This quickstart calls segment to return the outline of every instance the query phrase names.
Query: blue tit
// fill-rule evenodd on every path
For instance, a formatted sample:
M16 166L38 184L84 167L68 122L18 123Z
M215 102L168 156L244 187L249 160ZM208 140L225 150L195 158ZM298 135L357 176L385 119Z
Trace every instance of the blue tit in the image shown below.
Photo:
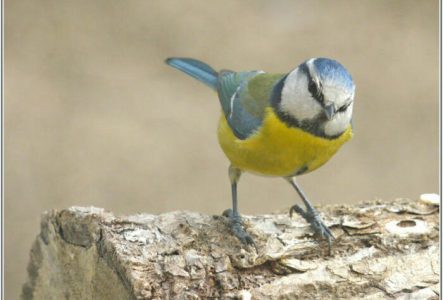
M326 163L353 134L351 125L355 85L349 72L337 61L326 58L313 58L304 62L287 74L273 74L262 71L253 71L237 72L226 70L216 71L208 65L200 61L188 58L167 58L167 64L195 78L217 92L222 110L218 126L218 138L220 145L230 162L229 172L232 194L232 209L224 214L229 217L233 234L246 244L256 244L245 229L237 206L237 184L242 173L248 172L266 176L279 176L289 182L301 198L306 208L295 205L290 208L290 215L295 212L301 215L321 237L326 238L330 249L333 236L294 178L314 170Z

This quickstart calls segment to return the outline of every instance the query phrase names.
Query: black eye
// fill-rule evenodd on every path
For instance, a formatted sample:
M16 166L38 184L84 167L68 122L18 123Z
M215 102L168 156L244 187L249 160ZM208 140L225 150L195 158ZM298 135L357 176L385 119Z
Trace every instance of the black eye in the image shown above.
M311 94L315 99L321 103L323 102L323 95L321 89L321 85L319 82L319 86L313 81L311 80L308 85L308 89Z
M318 89L316 83L314 81L310 81L308 87L309 92L313 95L318 95Z

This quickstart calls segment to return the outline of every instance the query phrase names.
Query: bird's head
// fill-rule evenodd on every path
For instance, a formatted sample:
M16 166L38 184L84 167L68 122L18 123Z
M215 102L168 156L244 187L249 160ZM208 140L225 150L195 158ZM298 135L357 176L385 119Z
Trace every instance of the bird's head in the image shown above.
M347 71L341 64L334 60L323 58L313 58L304 62L291 72L284 78L281 86L280 99L278 106L279 113L298 124L298 126L310 131L315 134L327 137L334 137L339 135L347 129L351 121L355 88L351 75Z

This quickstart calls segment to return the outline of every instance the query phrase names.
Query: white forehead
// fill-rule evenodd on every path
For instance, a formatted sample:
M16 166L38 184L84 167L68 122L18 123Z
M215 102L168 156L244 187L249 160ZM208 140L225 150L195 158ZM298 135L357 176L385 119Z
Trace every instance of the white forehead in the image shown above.
M315 58L310 58L306 63L306 65L308 69L309 73L313 80L317 83L319 82L319 76L316 69L314 65Z
M349 92L345 91L339 87L327 85L323 87L323 94L326 102L330 102L335 104L337 108L349 102L349 101L353 101L354 97L354 92Z

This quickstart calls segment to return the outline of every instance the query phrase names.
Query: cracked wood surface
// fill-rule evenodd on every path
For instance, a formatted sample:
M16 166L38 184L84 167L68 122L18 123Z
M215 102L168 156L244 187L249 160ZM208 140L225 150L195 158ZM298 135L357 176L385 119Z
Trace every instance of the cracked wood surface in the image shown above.
M309 227L298 215L290 219L287 213L244 217L247 229L257 243L257 250L243 245L231 235L226 218L185 211L170 212L159 215L145 214L118 216L97 207L75 207L47 212L42 216L41 231L32 247L27 279L22 294L22 299L203 299L208 298L263 299L439 299L439 217L438 206L417 201L398 199L390 202L374 201L352 206L338 205L320 208L325 221L336 237L332 256L327 256L327 242L315 240Z

